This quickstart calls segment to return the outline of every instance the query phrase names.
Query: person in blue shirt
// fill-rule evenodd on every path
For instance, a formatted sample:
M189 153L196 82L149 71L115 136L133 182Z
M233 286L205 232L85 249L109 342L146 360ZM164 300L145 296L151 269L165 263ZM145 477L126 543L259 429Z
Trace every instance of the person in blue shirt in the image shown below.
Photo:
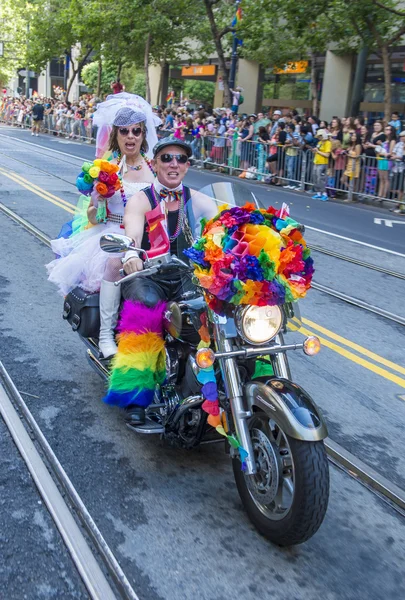
M393 112L392 115L391 120L389 123L390 126L394 127L394 128L398 137L400 133L402 128L400 118L399 120L399 115L397 112Z
M171 111L167 116L164 125L165 129L173 129L174 125L174 118L176 114L175 111Z

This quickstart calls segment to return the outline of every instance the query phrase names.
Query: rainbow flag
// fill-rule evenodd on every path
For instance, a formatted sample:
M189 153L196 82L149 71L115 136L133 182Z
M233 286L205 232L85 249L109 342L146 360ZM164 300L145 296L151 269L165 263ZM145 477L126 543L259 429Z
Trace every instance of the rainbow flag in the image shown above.
M237 8L234 19L233 20L231 24L232 27L236 27L241 24L242 19L242 15L241 0L237 0ZM243 43L242 39L236 37L236 32L233 33L233 34L237 41L238 46L239 45L243 45Z
M242 9L240 5L241 0L239 0L237 4L237 8L236 13L231 25L233 27L237 27L235 26L239 25L242 20Z
M166 98L166 104L167 106L171 106L174 100L174 92L173 90L169 92Z

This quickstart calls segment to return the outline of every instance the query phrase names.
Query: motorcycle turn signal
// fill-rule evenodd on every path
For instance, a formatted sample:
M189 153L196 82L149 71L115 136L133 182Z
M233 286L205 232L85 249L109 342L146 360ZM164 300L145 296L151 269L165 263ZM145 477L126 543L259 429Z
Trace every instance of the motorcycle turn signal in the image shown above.
M305 339L305 340L303 344L303 349L306 355L313 356L317 354L318 354L321 348L321 344L319 338L315 336L310 336Z
M208 348L203 348L198 350L196 354L196 362L198 366L202 369L206 369L210 367L214 364L215 360L215 354L212 349Z

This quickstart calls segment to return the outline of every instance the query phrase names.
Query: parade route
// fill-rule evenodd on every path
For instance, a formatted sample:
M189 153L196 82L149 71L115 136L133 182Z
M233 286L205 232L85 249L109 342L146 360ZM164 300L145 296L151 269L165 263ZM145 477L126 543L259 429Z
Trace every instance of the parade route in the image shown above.
M190 452L162 446L157 440L137 436L124 427L120 412L102 403L103 383L86 363L84 346L61 317L62 299L47 280L44 265L52 259L46 240L56 237L63 223L71 218L77 199L75 180L83 160L94 158L94 147L43 136L32 142L28 132L2 127L0 131L0 203L43 233L42 241L0 211L2 262L0 266L0 359L19 391L29 393L23 398L141 600L224 600L232 595L235 600L271 599L379 600L405 597L402 559L405 549L405 522L402 514L342 470L331 465L331 498L325 522L315 537L300 547L282 550L268 543L254 530L243 510L233 482L230 464L220 445ZM397 316L394 321L314 288L301 304L304 328L291 334L291 341L302 340L302 335L319 335L323 348L315 358L292 352L290 358L293 379L311 394L325 415L331 440L400 489L405 491L405 458L402 452L405 421L404 317L405 237L401 225L381 226L389 217L388 210L367 206L350 206L335 202L321 203L300 194L244 182L266 206L289 203L292 216L307 225L306 240L314 246L315 282ZM65 554L63 571L70 574L65 597L84 598L88 595ZM8 583L7 600L19 599L20 581L12 577L17 566L6 562L0 568L0 579ZM190 169L185 183L196 189L225 177L217 173ZM3 440L6 452L23 472L24 468L5 430ZM2 463L3 490L12 497L12 483L5 474L8 466ZM7 523L7 537L11 538L22 524L16 518ZM379 266L379 272L341 257ZM57 597L47 590L43 598Z

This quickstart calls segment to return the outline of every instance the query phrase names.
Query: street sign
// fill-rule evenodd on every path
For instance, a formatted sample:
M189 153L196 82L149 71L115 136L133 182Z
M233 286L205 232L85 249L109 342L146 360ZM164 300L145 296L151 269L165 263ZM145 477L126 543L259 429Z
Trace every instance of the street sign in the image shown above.
M26 69L22 69L18 71L18 74L23 77L26 77L27 75L27 71ZM29 72L29 76L30 78L34 78L36 77L36 73L35 72L30 70Z

